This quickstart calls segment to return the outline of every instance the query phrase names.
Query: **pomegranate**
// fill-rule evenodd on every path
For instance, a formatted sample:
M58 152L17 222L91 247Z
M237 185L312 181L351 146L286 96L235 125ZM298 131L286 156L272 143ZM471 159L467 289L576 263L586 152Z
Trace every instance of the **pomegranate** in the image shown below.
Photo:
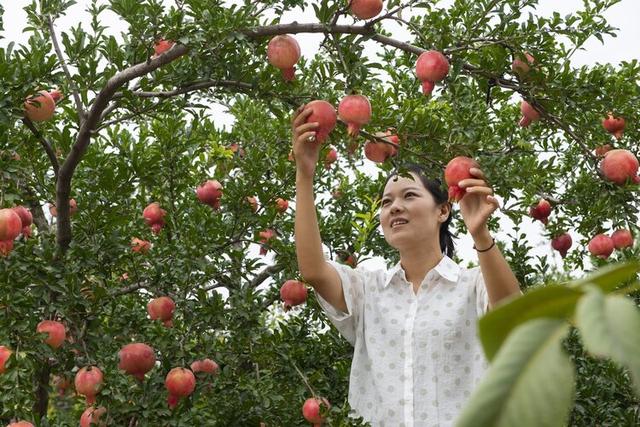
M338 258L341 263L351 266L353 268L355 268L357 264L355 257L351 254L347 252L343 252L339 254L339 258Z
M592 238L588 245L589 252L593 255L601 258L606 259L610 256L614 249L614 243L612 239L608 236L604 234L598 234Z
M150 316L151 320L161 320L166 327L171 327L173 324L172 319L175 308L175 303L171 298L166 296L161 296L163 297L156 298L150 301L147 306L147 311Z
M131 248L133 252L146 254L151 248L151 242L137 238L132 238L131 244Z
M266 230L259 232L260 240L259 238L260 245L261 243L260 255L264 255L266 254L268 250L267 243L277 235L273 229L266 229Z
M607 144L600 146L595 149L595 155L598 157L604 157L606 153L612 150L613 148L610 144Z
M446 57L441 52L432 50L431 51L423 52L417 59L415 72L418 78L422 83L422 88L424 95L430 95L436 83L444 79L447 75L449 71L449 63Z
M288 208L288 201L281 198L277 198L275 202L276 208L276 210L280 213L284 213Z
M479 168L479 164L474 160L468 157L458 156L449 161L445 168L444 177L448 187L449 201L460 201L466 193L465 189L459 187L458 183L464 179L473 178L470 172L470 168Z
M85 409L81 416L80 421L80 427L88 427L92 426L105 427L107 422L101 421L101 417L106 414L106 408L102 407L96 408L92 406Z
M156 57L164 53L170 49L175 45L175 42L174 42L170 40L160 39L154 44L154 57Z
M359 133L360 127L366 124L370 121L372 112L370 103L367 97L360 95L351 94L344 97L339 104L338 109L338 117L348 125L347 133L352 137L356 137Z
M22 227L22 222L20 217L13 209L0 209L0 254L5 256L9 254L13 248L13 241L20 234Z
M620 229L611 234L611 238L616 249L621 249L633 246L634 240L632 235L630 231L626 229Z
M325 417L321 413L329 410L331 406L326 398L313 397L315 398L308 398L304 403L302 409L302 413L305 419L316 426L320 426L325 420Z
M524 53L524 58L521 56L516 57L512 63L512 71L516 73L520 78L524 78L530 70L530 66L534 63L535 60L533 56L527 52Z
M251 208L254 213L257 212L258 208L258 204L257 200L255 196L248 196L247 199L247 201L251 207Z
M74 215L77 211L77 203L74 199L70 199L69 202L69 211L70 215ZM56 217L57 215L57 210L54 204L49 204L49 209L52 216L52 217Z
M615 136L619 141L622 137L625 126L625 119L621 117L614 117L612 113L608 112L608 117L603 120L602 124L606 131Z
M12 208L16 214L20 217L22 225L22 233L25 238L31 237L31 226L33 222L33 217L31 213L28 209L23 206L17 206Z
M215 209L219 208L220 200L222 196L222 192L223 188L220 182L216 180L208 180L196 189L196 193L198 198L201 203L206 204L211 206Z
M118 353L119 359L119 363L118 368L133 376L139 380L143 381L146 373L154 367L156 360L154 349L146 344L142 343L132 343L124 346Z
M231 143L227 148L240 158L244 158L246 154L245 150L240 145L236 143Z
M295 280L288 280L280 287L280 296L284 303L284 308L287 312L291 307L302 304L306 301L307 297L307 288L302 282Z
M13 353L10 349L5 346L0 346L0 374L3 374L6 370L5 365L7 361Z
M365 20L372 18L376 16L382 11L383 7L383 0L352 0L349 4L350 11L354 15L359 19Z
M162 228L165 224L164 217L166 215L166 211L160 208L159 202L153 202L148 205L143 211L143 216L147 224L151 226L153 234L158 234Z
M173 409L177 404L180 398L188 396L192 394L195 388L195 377L191 370L180 367L172 369L167 375L165 381L165 386L169 392L168 403L170 408Z
M94 366L87 366L89 367L84 367L77 372L74 382L75 388L77 393L86 397L87 405L93 405L95 402L95 397L99 392L102 386L103 378L103 374L100 369Z
M44 91L40 91L39 94L28 98L24 104L26 117L35 122L45 121L49 120L53 117L55 110L55 101L50 92Z
M526 100L522 100L520 106L521 111L522 115L519 125L522 127L528 127L532 123L539 120L540 116L539 112L532 107Z
M548 222L548 218L551 212L551 206L549 202L545 199L541 199L537 205L530 207L529 211L529 215L536 220L541 221L545 226Z
M300 48L295 38L288 35L277 35L270 40L267 49L267 57L270 64L281 70L285 81L292 81L295 76L295 65L298 61L300 57Z
M337 161L338 155L338 154L335 148L331 147L330 148L325 157L325 159L324 163L325 169L330 169L331 165L332 164Z
M316 131L316 141L322 143L328 136L335 126L337 121L337 117L335 109L330 103L322 100L314 100L305 105L305 110L310 109L313 111L306 120L307 123L318 122L319 125Z
M219 372L219 368L218 364L214 361L208 358L200 360L194 361L191 365L191 370L195 373L201 372L209 374L217 375Z
M16 421L18 422L13 422L8 425L7 427L35 427L33 424L27 421Z
M627 180L631 180L635 182L639 166L639 163L636 157L630 151L623 149L614 149L606 153L600 164L600 169L606 179L620 185L626 184Z
M39 333L47 333L49 337L45 339L45 343L49 345L55 349L60 347L64 343L66 336L66 331L65 327L61 322L49 320L43 320L37 325L36 332Z
M572 239L569 233L564 233L560 234L553 238L551 244L552 248L558 251L563 259L565 258L568 251L572 245Z

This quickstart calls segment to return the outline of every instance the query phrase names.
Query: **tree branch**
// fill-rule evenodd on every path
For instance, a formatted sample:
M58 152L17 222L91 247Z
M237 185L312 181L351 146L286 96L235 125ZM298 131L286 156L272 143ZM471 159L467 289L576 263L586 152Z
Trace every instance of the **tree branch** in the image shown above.
M30 130L38 140L44 149L50 161L53 168L54 174L54 178L57 182L59 170L59 165L58 160L52 147L48 140L43 136L28 117L24 117L22 120L23 122Z
M138 282L122 288L115 290L111 293L111 296L114 297L132 293L140 289L144 289L148 286L148 282Z
M261 272L256 275L249 285L251 288L255 288L267 279L272 276L283 270L284 270L285 266L281 264L275 264L265 268L262 272Z

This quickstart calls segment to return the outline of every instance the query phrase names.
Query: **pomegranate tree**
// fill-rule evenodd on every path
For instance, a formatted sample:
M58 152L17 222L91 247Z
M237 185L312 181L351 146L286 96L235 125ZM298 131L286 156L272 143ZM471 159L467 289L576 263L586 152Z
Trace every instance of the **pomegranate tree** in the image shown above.
M607 118L603 119L602 124L606 131L615 136L619 141L622 137L625 126L625 119L621 117L615 117L610 111Z
M315 100L306 104L305 109L311 109L312 113L307 117L306 122L309 123L317 122L319 125L316 131L316 141L320 143L324 142L337 123L337 117L335 108L329 102L322 100Z
M629 180L636 182L638 181L637 174L639 167L639 163L635 155L633 155L630 151L623 149L614 149L606 153L600 164L600 170L607 180L611 181L619 185L623 185Z
M92 406L85 409L81 416L80 421L80 427L88 427L92 426L97 427L103 427L107 425L105 420L100 420L102 416L106 414L106 408L102 407L97 408Z
M210 374L217 375L219 371L219 367L217 363L209 358L204 359L195 361L190 366L194 374L200 372Z
M151 228L154 234L158 234L161 230L165 224L164 217L166 215L166 211L160 207L159 202L151 202L143 211L143 216L146 222Z
M338 117L348 125L347 132L352 137L356 137L359 133L361 127L369 122L371 118L372 111L370 103L366 96L353 94L344 97L339 104L338 109Z
M7 361L13 353L10 349L5 346L0 346L0 374L4 374L6 370L5 365Z
M598 234L591 239L588 245L588 249L591 254L602 259L606 259L610 256L614 249L614 243L612 239L608 236L604 234Z
M43 320L37 325L36 332L39 333L45 333L49 336L45 339L45 343L49 345L55 349L60 347L64 342L66 337L66 333L65 326L61 322L49 320Z
M382 11L383 7L383 0L351 0L349 6L351 13L359 19L365 20L370 19L378 15Z
M539 120L540 116L539 112L525 100L522 100L520 106L521 111L522 115L519 125L522 127L528 127L530 124Z
M20 217L22 225L21 232L25 238L31 237L31 226L33 222L33 217L31 213L28 209L23 206L17 206L12 208L16 214Z
M161 320L166 327L171 327L173 324L172 319L175 308L175 303L171 298L166 296L161 296L163 297L156 298L150 301L147 306L147 310L149 315L152 320Z
M564 233L560 234L553 238L551 244L552 248L558 251L563 259L565 258L569 249L571 248L572 244L572 239L569 233Z
M474 160L468 157L462 156L458 156L449 161L445 168L444 175L445 181L448 187L449 201L460 201L466 193L466 190L458 186L459 182L465 179L473 178L470 172L470 168L479 168L479 164Z
M612 233L611 238L616 249L621 249L633 246L634 240L632 235L630 231L626 229L619 229Z
M175 367L167 375L165 381L165 386L169 393L167 401L170 408L173 409L178 403L180 398L186 397L192 394L195 388L195 377L192 371L181 367Z
M423 52L417 59L415 71L418 78L422 83L422 88L424 95L430 95L436 83L444 79L447 75L449 71L449 63L446 57L439 51L431 50L432 51Z
M124 346L118 353L119 359L119 363L118 368L133 376L139 380L143 381L146 373L152 369L155 366L156 358L153 348L146 344L142 343L132 343Z
M277 198L275 202L275 206L276 210L280 213L285 213L288 208L289 204L288 201L282 198Z
M551 212L551 206L549 202L545 199L541 199L535 206L530 207L529 211L529 215L536 220L541 221L545 226L548 222L548 218Z
M284 303L284 308L287 312L291 307L302 304L306 301L307 297L308 290L304 283L296 280L288 280L280 287L280 296Z
M206 182L199 186L196 190L197 197L201 203L209 205L216 210L220 208L220 200L222 196L223 192L223 188L220 182L216 180L207 180Z
M286 81L292 81L295 77L295 65L298 61L301 54L299 45L294 37L287 35L277 35L270 40L267 49L267 57L270 64L281 70L283 77Z
M329 402L326 398L315 397L309 398L304 402L302 409L302 413L305 419L316 427L321 426L325 419L323 412L327 412L331 406Z
M13 248L13 240L18 237L22 229L22 222L19 215L13 209L0 209L0 254L5 256L9 254Z
M74 385L77 393L86 397L87 405L93 405L95 402L95 398L102 386L103 380L103 374L101 370L94 366L88 366L80 369L75 376Z

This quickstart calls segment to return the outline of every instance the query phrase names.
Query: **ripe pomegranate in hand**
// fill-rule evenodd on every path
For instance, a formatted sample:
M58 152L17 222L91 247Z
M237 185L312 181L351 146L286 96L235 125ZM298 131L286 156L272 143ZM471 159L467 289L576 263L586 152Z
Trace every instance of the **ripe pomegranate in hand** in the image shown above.
M32 121L37 122L50 120L53 116L55 111L56 99L61 99L61 91L56 91L50 92L44 91L40 91L39 94L28 98L24 104L25 110L25 116Z
M143 211L143 216L147 224L151 226L153 234L158 234L162 228L165 224L164 217L166 215L166 211L160 208L159 202L153 202L148 205Z
M332 147L331 146L325 157L324 165L326 170L330 169L331 165L332 164L337 161L338 155L336 149Z
M208 358L200 360L194 361L190 366L193 373L203 372L204 373L216 375L219 373L219 368L218 364L214 361Z
M133 252L146 254L151 248L151 242L137 238L132 238L131 244L131 248Z
M338 109L338 117L348 125L348 135L355 138L359 133L361 127L370 121L372 112L370 103L367 97L360 95L351 94L344 97L339 104Z
M608 236L604 234L598 234L592 238L588 245L588 249L591 254L602 259L606 259L610 256L614 249L614 243L612 239Z
M545 199L541 199L536 206L530 207L529 211L529 215L536 220L540 220L545 226L548 222L548 218L551 212L551 206L549 202Z
M7 361L13 353L10 349L5 346L0 346L0 374L3 374L6 370L5 365Z
M298 61L300 57L300 48L295 38L288 35L277 35L270 40L267 49L267 56L269 63L282 71L283 77L286 81L292 81L295 76L295 65Z
M306 301L308 292L306 286L302 282L295 280L288 280L280 287L280 294L281 298L284 302L284 307L285 311L291 310L291 307L302 304Z
M616 249L621 249L633 246L634 240L632 235L630 231L626 229L620 229L611 234L611 238Z
M22 225L22 229L21 231L24 237L27 238L31 236L31 226L33 222L33 217L31 213L28 209L23 206L17 206L12 208L16 214L20 217Z
M424 95L429 96L434 88L434 84L444 79L447 75L449 71L449 63L446 57L441 52L432 50L431 51L423 52L417 60L415 72L418 78L422 83L422 88Z
M96 408L92 406L85 409L81 416L80 423L80 427L92 427L90 426L99 427L105 427L107 422L101 421L101 417L106 413L106 408L102 407Z
M372 18L378 15L382 11L383 7L383 0L351 0L349 7L352 14L358 18L364 20Z
M93 405L95 402L95 398L102 386L103 380L103 374L100 369L94 366L80 368L75 377L74 384L77 393L86 397L87 405Z
M216 180L208 180L197 188L196 193L198 198L201 203L209 205L215 209L218 209L220 206L220 199L223 194L223 188L220 182Z
M311 123L316 122L320 124L316 130L316 141L320 143L324 142L337 123L337 116L335 108L329 103L323 100L315 100L305 105L304 110L311 109L312 113L306 118L306 123Z
M61 322L49 320L42 320L37 326L36 333L47 333L49 337L45 339L45 343L46 343L55 349L60 347L65 340L66 336L66 331L64 326Z
M146 373L152 369L155 365L156 359L154 349L146 344L142 343L132 343L124 346L118 353L119 359L119 363L118 368L133 376L139 380L143 381Z
M552 248L558 251L563 259L565 258L568 251L572 245L572 239L569 233L564 233L560 234L553 238L551 244Z
M174 302L171 298L166 296L161 296L163 297L156 298L150 301L147 306L147 311L150 316L151 320L161 320L166 327L171 327L173 324L172 319L175 308L176 307Z
M304 418L315 426L319 426L325 421L325 417L320 413L323 411L328 411L331 406L326 398L313 397L315 398L309 398L303 403L302 411ZM322 406L325 409L321 409Z
M160 39L154 45L154 57L156 57L164 53L170 49L175 45L175 42L174 42L170 40Z
M522 100L520 106L521 111L522 115L519 125L522 127L528 127L532 123L539 120L540 116L539 112L525 100Z
M12 209L0 209L0 255L7 256L13 248L13 240L18 237L22 229L22 222L19 215Z
M614 117L612 113L608 112L608 117L603 120L602 124L606 131L615 136L619 141L622 137L625 126L625 119L621 117Z
M637 178L636 178L639 167L639 163L635 155L633 155L630 151L623 149L614 149L606 153L600 164L600 169L606 179L619 185L623 185L629 180L637 183Z
M530 70L530 66L534 63L535 60L533 56L527 52L524 53L524 58L521 56L516 57L512 63L512 71L516 73L520 78L524 78Z
M470 168L479 168L479 164L474 160L468 157L462 156L458 156L449 161L445 168L444 175L445 181L448 187L449 202L454 201L458 202L463 198L466 193L466 190L458 186L459 182L465 179L474 178L470 172Z
M177 405L180 398L188 396L192 394L195 388L195 382L196 380L194 375L190 370L180 367L175 367L167 375L165 381L165 386L169 393L168 400L168 406L172 409Z
M285 213L288 208L288 201L284 199L280 198L277 198L275 202L276 208L276 210L280 213Z

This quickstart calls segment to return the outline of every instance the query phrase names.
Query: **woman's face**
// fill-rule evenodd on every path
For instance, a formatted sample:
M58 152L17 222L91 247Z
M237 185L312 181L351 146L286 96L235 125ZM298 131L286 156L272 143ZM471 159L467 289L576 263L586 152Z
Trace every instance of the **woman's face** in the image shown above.
M425 243L430 242L435 239L439 246L439 232L440 224L445 221L449 214L449 204L437 205L432 195L424 186L418 175L411 172L411 178L398 176L391 178L386 184L381 201L380 220L386 241L393 247L397 249L416 247L424 247Z

